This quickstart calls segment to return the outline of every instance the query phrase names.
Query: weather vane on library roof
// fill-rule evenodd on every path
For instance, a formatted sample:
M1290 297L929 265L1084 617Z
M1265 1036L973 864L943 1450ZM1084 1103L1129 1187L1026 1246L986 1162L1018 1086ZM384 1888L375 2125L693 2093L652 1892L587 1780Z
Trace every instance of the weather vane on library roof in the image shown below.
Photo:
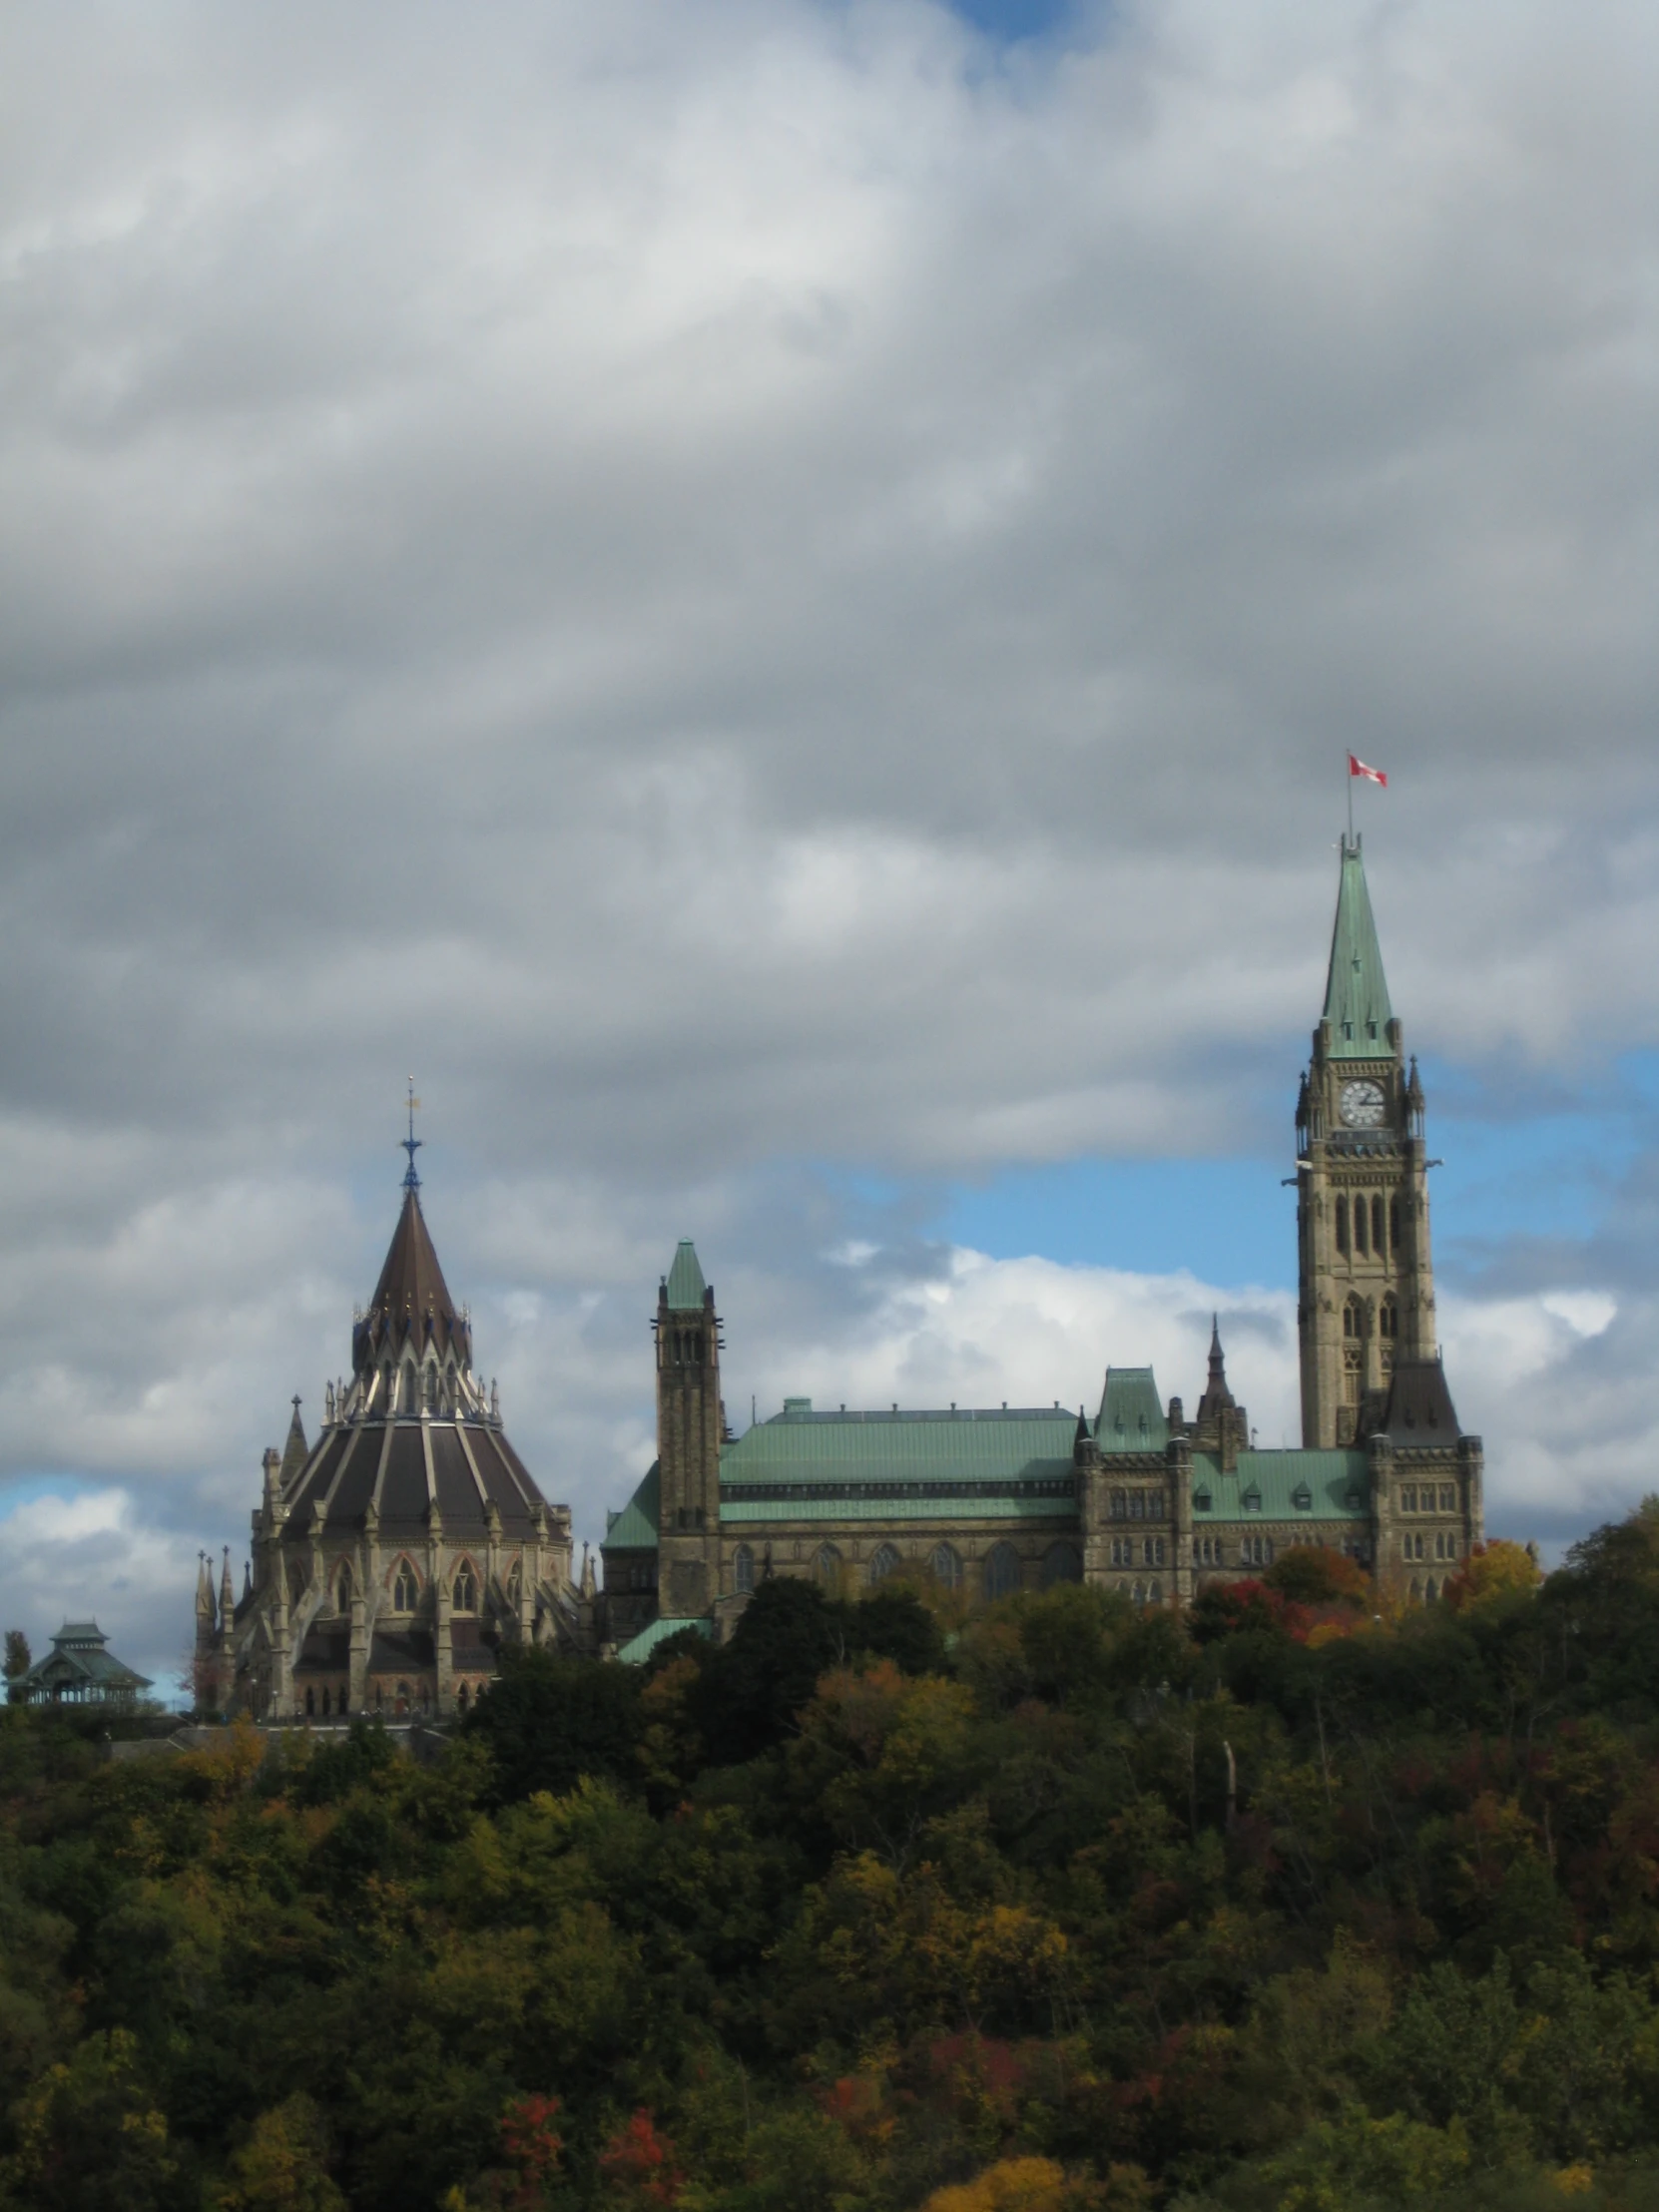
M416 1151L421 1148L421 1141L414 1136L414 1116L421 1102L414 1094L412 1076L408 1077L408 1136L399 1142L408 1155L408 1166L402 1186L413 1193L420 1187L420 1180L415 1168L414 1157Z

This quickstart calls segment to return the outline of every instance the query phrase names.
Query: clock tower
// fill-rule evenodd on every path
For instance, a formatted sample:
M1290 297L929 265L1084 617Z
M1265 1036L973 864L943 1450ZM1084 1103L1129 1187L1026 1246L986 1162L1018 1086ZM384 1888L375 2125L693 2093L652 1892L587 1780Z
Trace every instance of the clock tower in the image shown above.
M1297 1107L1299 1316L1304 1447L1326 1449L1358 1442L1380 1423L1396 1362L1437 1359L1421 1088L1414 1061L1404 1061L1401 1024L1392 1016L1359 840L1344 839L1325 1006Z

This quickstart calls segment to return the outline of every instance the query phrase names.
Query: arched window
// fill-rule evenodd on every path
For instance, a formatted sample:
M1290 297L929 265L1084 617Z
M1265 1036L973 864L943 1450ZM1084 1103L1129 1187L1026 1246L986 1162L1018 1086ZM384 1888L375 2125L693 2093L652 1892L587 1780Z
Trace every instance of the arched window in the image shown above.
M412 1363L405 1363L401 1372L400 1408L404 1414L412 1415L418 1411L418 1386L416 1373Z
M1021 1578L1020 1559L1012 1545L1004 1542L996 1544L987 1555L983 1567L983 1585L986 1598L994 1601L1006 1597L1018 1589Z
M424 1408L430 1413L437 1409L438 1397L438 1373L435 1365L430 1364L424 1369L423 1382Z
M1379 1310L1378 1323L1380 1337L1392 1342L1397 1336L1397 1303L1391 1295L1383 1300Z
M1337 1250L1346 1255L1350 1249L1349 1224L1349 1204L1346 1196L1339 1196L1336 1201L1335 1214L1335 1230Z
M815 1560L815 1574L820 1583L831 1587L838 1582L841 1564L839 1552L834 1545L825 1541L818 1549Z
M1372 1241L1373 1251L1381 1258L1384 1253L1383 1202L1381 1195L1375 1195L1372 1200Z
M1362 1328L1362 1309L1359 1299L1351 1297L1345 1304L1343 1315L1343 1334L1346 1341L1352 1341L1360 1337Z
M1132 1603L1138 1605L1144 1602L1145 1596L1145 1589L1143 1583L1137 1579L1134 1583L1130 1594Z
M312 1717L315 1712L315 1696L314 1687L308 1686L305 1692L305 1700L304 1709L307 1717Z
M930 1558L930 1570L935 1581L942 1587L954 1589L960 1587L963 1579L962 1562L959 1555L950 1544L941 1542L934 1549Z
M463 1681L458 1690L456 1696L457 1710L463 1715L467 1712L469 1704L469 1693L467 1685Z
M390 1361L382 1364L380 1396L382 1408L388 1412L393 1410L393 1399L394 1378L393 1369Z
M348 1692L346 1686L341 1686L336 1693L336 1712L339 1717L345 1717L348 1712Z
M1389 1238L1391 1250L1396 1256L1400 1249L1400 1213L1399 1202L1397 1196L1390 1199L1389 1208Z
M1366 1197L1362 1194L1355 1197L1353 1208L1353 1239L1356 1253L1363 1256L1368 1252L1368 1209Z
M1149 1585L1147 1593L1148 1602L1152 1604L1160 1604L1162 1599L1161 1584L1158 1579L1153 1579Z
M339 1614L346 1614L350 1612L352 1593L352 1577L349 1562L342 1562L338 1573L336 1591L336 1607Z
M900 1566L900 1554L894 1545L884 1542L876 1549L869 1562L868 1577L871 1584L878 1584L892 1574Z
M405 1682L399 1682L396 1687L394 1711L398 1715L406 1715L409 1709L410 1697L409 1685Z
M456 1574L453 1586L452 1601L453 1609L457 1612L471 1614L477 1609L477 1586L472 1567L469 1563L463 1563Z
M1409 1599L1412 1604L1417 1604L1421 1602L1421 1588L1418 1580L1414 1577L1409 1584Z
M415 1609L417 1594L417 1583L412 1569L406 1560L401 1560L398 1566L393 1585L393 1610L400 1613L409 1613Z
M1426 1602L1432 1603L1436 1601L1438 1593L1436 1578L1430 1577L1426 1580L1424 1592Z
M753 1551L746 1545L740 1545L734 1554L733 1563L734 1587L739 1594L753 1592L755 1576Z
M1076 1583L1082 1580L1082 1558L1075 1545L1061 1541L1050 1546L1042 1561L1042 1582L1044 1587L1050 1587L1058 1583Z
M330 1689L326 1685L322 1687L320 1709L321 1717L330 1717Z
M1126 1518L1128 1513L1128 1493L1122 1488L1112 1489L1110 1496L1110 1517L1120 1520Z

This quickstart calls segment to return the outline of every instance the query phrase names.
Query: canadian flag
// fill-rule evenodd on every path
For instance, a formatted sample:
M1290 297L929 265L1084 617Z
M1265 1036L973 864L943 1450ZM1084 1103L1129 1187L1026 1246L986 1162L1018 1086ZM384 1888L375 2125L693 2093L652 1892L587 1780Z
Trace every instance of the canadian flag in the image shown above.
M1350 777L1368 780L1383 788L1387 785L1387 774L1366 764L1351 752L1348 757Z

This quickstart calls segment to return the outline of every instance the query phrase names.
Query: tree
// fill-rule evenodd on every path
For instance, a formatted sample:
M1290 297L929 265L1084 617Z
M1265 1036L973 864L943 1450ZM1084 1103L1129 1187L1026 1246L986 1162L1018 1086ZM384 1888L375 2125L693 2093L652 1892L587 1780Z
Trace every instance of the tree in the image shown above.
M329 2176L326 2162L327 2140L320 2113L311 2098L299 2092L257 2118L248 2138L231 2159L228 2182L218 2197L219 2212L347 2212L347 2200Z
M505 1804L538 1792L569 1793L584 1776L630 1781L638 1777L637 1749L642 1733L641 1676L635 1668L560 1657L539 1648L507 1645L500 1654L500 1673L478 1700L463 1726L467 1738L487 1746L494 1764L496 1797Z
M1543 1579L1535 1557L1525 1547L1507 1540L1495 1539L1474 1547L1466 1563L1446 1582L1443 1601L1455 1611L1490 1609L1515 1596L1531 1596L1539 1587Z
M5 1631L4 1652L4 1676L9 1684L18 1682L28 1671L32 1663L31 1650L27 1636L21 1629L13 1628Z
M1370 1579L1356 1562L1327 1547L1298 1544L1284 1552L1264 1574L1263 1582L1292 1602L1316 1608L1335 1606L1370 1610L1375 1594Z

